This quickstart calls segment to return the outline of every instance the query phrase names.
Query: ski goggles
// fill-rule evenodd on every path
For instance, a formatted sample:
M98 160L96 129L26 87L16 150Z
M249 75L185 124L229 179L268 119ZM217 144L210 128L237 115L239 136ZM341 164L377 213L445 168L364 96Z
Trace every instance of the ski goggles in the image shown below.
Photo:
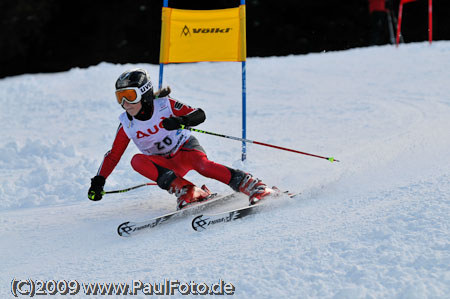
M123 105L125 101L131 104L135 104L141 101L143 94L148 91L152 89L152 86L151 81L149 81L141 87L130 87L119 89L115 91L117 102L121 105Z

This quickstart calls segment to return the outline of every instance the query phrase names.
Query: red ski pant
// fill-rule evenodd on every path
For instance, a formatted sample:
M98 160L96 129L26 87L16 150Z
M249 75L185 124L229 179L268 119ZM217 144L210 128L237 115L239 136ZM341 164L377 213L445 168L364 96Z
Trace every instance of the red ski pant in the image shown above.
M158 171L155 164L174 171L177 176L184 177L191 169L206 177L218 180L225 184L229 184L231 177L231 173L229 169L223 165L208 160L206 154L198 150L192 149L187 150L185 149L180 149L174 157L167 158L160 156L150 156L142 154L137 154L132 158L131 163L133 169L142 175L153 181L156 181L158 177Z

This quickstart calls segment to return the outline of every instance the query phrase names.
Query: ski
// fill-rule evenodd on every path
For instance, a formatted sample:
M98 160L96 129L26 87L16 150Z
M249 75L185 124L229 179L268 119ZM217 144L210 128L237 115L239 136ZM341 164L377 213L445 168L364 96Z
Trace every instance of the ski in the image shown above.
M226 223L234 221L256 213L261 206L260 202L256 203L256 204L236 209L221 213L208 215L204 214L199 215L194 218L191 223L192 228L196 231L202 231L208 228L209 226L222 223ZM271 197L275 198L282 195L286 195L292 198L296 196L301 193L295 193L285 191Z
M256 212L256 208L260 205L255 205L249 206L217 214L211 215L200 215L196 217L192 220L192 228L196 231L202 231L208 228L209 226L221 223L225 223L237 220L252 214Z
M179 210L160 216L145 221L135 222L128 221L123 223L118 226L117 231L118 235L124 237L128 237L133 235L139 232L160 226L160 225L179 218L184 215L191 215L198 212L214 206L218 203L232 198L238 193L233 193L226 195L219 195L215 193L206 200L198 203L193 204L181 210Z

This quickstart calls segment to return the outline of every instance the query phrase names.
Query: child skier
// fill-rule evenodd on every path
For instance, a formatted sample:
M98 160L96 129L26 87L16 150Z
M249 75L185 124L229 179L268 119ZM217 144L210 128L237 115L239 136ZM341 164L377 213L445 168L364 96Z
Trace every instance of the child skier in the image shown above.
M96 176L91 179L91 186L88 192L88 199L95 201L101 200L106 178L113 172L131 139L142 153L134 156L131 161L132 168L150 180L155 181L159 187L175 194L177 198L177 209L182 209L194 202L205 200L211 193L205 185L200 188L183 178L188 171L194 170L206 177L218 180L228 185L234 190L248 195L250 204L254 204L274 191L252 175L208 160L205 152L195 137L191 135L191 131L181 129L181 125L188 126L195 126L205 121L205 112L201 109L188 106L169 97L170 89L163 89L154 94L150 77L145 69L133 69L122 73L115 83L117 101L125 111L119 117L120 123L111 150L107 152Z

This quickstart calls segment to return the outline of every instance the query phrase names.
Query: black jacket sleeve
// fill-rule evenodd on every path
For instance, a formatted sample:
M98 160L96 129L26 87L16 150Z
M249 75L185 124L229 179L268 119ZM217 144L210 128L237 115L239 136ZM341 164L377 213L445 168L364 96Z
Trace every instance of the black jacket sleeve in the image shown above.
M188 126L196 126L204 122L206 118L205 112L200 108L198 108L187 115L181 116L182 122L183 125Z

